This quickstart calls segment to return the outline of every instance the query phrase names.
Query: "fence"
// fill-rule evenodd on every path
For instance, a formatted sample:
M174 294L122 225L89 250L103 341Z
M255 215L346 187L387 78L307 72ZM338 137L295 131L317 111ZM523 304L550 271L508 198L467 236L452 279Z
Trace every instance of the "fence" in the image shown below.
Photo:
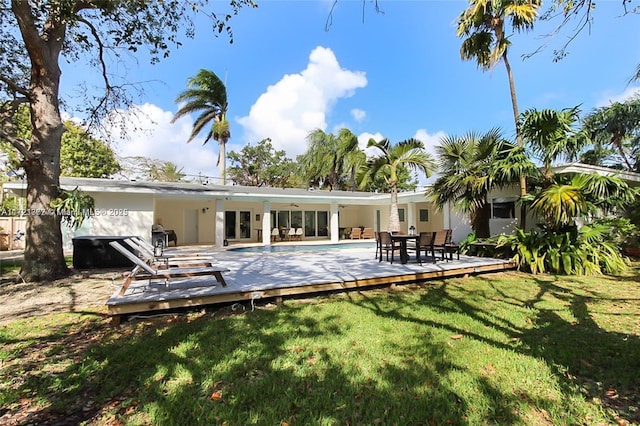
M26 217L0 217L0 250L20 250L24 249L24 235L26 227Z

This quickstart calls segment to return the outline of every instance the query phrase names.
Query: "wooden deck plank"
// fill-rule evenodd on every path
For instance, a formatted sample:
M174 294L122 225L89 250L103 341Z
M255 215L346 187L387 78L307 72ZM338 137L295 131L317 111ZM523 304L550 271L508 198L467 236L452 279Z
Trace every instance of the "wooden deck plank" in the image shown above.
M132 283L124 296L117 296L117 290L107 303L109 314L116 316L136 313L211 305L221 303L240 302L254 299L273 298L343 290L361 289L380 285L409 283L418 281L514 269L515 265L507 261L496 259L461 257L461 261L452 261L421 265L410 263L406 265L395 264L373 260L375 249L365 250L347 250L343 253L290 255L257 254L251 257L244 254L226 252L217 254L218 266L227 267L231 271L225 275L228 286L223 287L215 283L194 279L178 280L165 287L161 282L145 281Z

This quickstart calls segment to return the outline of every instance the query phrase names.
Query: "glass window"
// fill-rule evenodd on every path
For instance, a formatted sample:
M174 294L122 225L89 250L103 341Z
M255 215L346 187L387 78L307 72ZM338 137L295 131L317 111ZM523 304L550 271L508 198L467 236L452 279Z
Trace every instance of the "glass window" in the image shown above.
M240 238L251 238L251 212L247 211L240 211Z
M312 237L316 235L316 220L315 211L304 211L304 235L307 237Z
M317 235L320 236L328 236L328 212L326 211L318 211L317 214L318 231Z
M302 211L292 211L291 214L291 227L294 228L301 228L302 226Z
M515 218L515 201L509 201L502 199L494 199L492 203L492 218L497 219L511 219Z
M289 228L289 211L278 211L278 227L283 228Z
M236 239L236 211L225 211L225 239Z
M398 209L399 220L400 222L404 222L405 220L405 212L404 208L399 208L401 209Z
M420 209L419 212L420 221L423 222L428 222L429 220L429 210L427 209Z

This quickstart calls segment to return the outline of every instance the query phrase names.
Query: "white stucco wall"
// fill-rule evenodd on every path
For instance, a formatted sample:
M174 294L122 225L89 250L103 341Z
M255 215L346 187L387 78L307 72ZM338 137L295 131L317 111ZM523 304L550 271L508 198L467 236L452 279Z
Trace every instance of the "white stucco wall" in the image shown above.
M178 240L178 244L211 244L215 242L215 203L213 199L206 200L162 199L156 199L154 204L155 208L155 212L153 218L153 223L161 225L166 229L170 229L176 232Z
M65 250L72 250L72 238L76 236L94 235L95 236L136 235L151 240L151 226L153 222L153 198L151 194L103 193L88 193L95 199L95 216L87 219L79 229L74 230L62 225L63 245Z

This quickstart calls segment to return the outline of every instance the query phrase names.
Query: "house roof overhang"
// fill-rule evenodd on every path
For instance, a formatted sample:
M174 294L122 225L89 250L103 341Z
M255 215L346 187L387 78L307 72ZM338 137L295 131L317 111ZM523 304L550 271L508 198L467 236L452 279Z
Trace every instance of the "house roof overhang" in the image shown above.
M389 193L358 192L354 191L332 191L311 189L307 190L301 189L262 187L235 186L174 182L154 182L88 178L60 177L60 185L62 189L71 190L77 188L86 193L120 193L148 195L158 199L220 199L244 202L259 202L317 204L378 205L389 203ZM425 201L424 188L411 192L402 192L397 195L400 203ZM24 195L26 191L26 181L13 181L3 184L4 190L20 195Z
M552 167L552 170L556 173L569 173L598 174L604 176L616 176L625 181L630 185L635 186L640 184L640 174L623 170L618 170L606 167L599 166L580 163L569 163Z

